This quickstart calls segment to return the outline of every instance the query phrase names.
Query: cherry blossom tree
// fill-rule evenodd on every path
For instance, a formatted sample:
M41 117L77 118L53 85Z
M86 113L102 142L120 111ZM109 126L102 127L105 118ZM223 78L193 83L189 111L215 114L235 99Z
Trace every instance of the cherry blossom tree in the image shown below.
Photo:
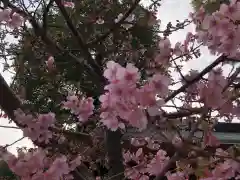
M164 31L157 31L159 35L155 44L151 42L151 52L148 47L141 46L133 51L127 40L133 41L132 30L142 17L135 12L139 9L146 9L147 22L144 26L149 26L151 31L153 26L158 23L155 15L157 8L161 5L159 1L153 1L144 8L140 0L128 1L108 1L96 1L98 6L106 8L104 12L114 11L113 7L121 7L115 17L109 17L108 13L97 12L94 21L87 21L89 14L81 14L82 21L76 22L74 12L78 12L85 6L91 10L90 1L82 1L82 3L58 0L25 2L17 1L1 0L0 20L2 24L1 29L6 34L11 34L26 37L26 32L30 26L31 31L27 33L39 40L38 49L44 51L46 56L39 56L46 65L42 66L37 63L53 80L57 80L57 72L64 73L64 67L61 63L72 61L81 66L83 71L74 75L83 77L76 89L67 88L68 94L54 103L62 110L55 114L50 108L42 112L28 106L23 92L18 98L0 76L1 87L0 93L4 95L0 100L1 107L23 132L24 137L30 138L37 147L28 150L20 149L17 157L6 150L9 145L1 147L1 157L8 165L12 172L22 179L40 180L45 179L111 179L118 180L123 179L144 180L153 179L160 180L165 178L169 180L190 179L193 174L202 180L211 180L235 178L239 178L240 172L240 148L234 145L228 149L222 149L219 140L213 135L214 127L221 120L228 122L239 117L239 75L240 71L239 62L239 39L240 1L234 0L227 4L221 4L218 10L211 14L206 13L204 7L189 15L189 19L174 26L170 22ZM59 28L59 34L67 28L79 48L76 54L71 43L67 44L51 34L46 18L53 17L59 12L64 19L64 28ZM183 73L182 64L200 56L200 46L206 46L213 55L219 57L201 71L191 70L187 73ZM197 31L188 33L184 41L173 44L168 40L172 32L183 28L190 23L194 23ZM107 174L95 173L97 161L104 161ZM232 69L226 76L222 71L229 65ZM90 83L90 91L81 87L82 83ZM202 131L202 137L195 137L198 131ZM93 27L85 29L77 23ZM80 131L81 127L88 127L88 131ZM77 130L66 125L79 126ZM83 31L90 31L87 36ZM88 81L91 76L94 81ZM60 117L62 111L65 116ZM127 39L119 42L123 38Z
M197 0L192 0L192 4L194 9L197 10L202 6L203 6L206 12L211 14L212 13L217 10L218 10L220 6L223 3L227 3L227 4L231 1L227 0L218 0L220 1L214 0L203 0L205 1Z

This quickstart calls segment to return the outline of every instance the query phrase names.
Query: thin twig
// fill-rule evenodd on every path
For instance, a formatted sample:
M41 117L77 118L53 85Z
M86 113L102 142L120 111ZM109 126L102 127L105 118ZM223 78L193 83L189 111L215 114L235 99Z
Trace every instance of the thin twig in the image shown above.
M206 74L209 72L220 63L225 59L225 56L221 56L219 57L212 63L199 73L196 77L189 81L185 84L175 91L165 99L165 102L167 102L176 96L180 93L184 91L190 86L199 80Z
M18 127L10 126L6 126L0 125L0 127L4 128L15 129L19 129L20 131L20 128Z
M7 148L17 143L25 138L26 137L23 137L19 139L10 144L5 145L4 148Z

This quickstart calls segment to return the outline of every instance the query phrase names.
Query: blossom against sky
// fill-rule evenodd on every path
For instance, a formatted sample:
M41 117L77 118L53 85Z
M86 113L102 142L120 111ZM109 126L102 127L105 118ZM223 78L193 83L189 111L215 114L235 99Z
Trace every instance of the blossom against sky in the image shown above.
M173 22L171 23L175 24L177 20L184 21L182 20L187 19L189 14L192 10L191 3L190 5L190 0L162 0L161 4L162 4L157 15L158 17L161 21L161 29L165 28L168 22ZM205 67L217 57L215 57L209 54L209 51L205 48L201 48L202 55L200 58L192 60L183 66L186 73L189 69L197 69L199 70ZM16 129L9 129L1 128L0 131L0 145L10 144L16 140L22 137L22 133L20 130ZM170 37L172 44L176 44L175 43L180 41L181 42L185 39L187 32L194 32L194 28L195 28L193 24L191 24L184 29L173 33ZM31 145L31 143L26 137L25 139L14 145L9 148L10 151L15 152L16 147L27 146ZM7 71L3 72L3 66L4 65L0 64L0 71L1 73L4 77L7 82L10 83L11 81L12 74L8 72ZM8 120L6 119L1 119L0 117L0 125L11 126L15 125L13 124L8 124ZM144 3L148 3L149 0L144 0L146 1L141 1ZM13 40L10 36L9 39L11 41Z

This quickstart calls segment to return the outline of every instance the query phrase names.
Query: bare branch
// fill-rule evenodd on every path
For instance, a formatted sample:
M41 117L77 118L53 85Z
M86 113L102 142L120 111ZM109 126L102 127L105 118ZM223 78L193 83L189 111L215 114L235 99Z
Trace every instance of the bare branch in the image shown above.
M74 26L65 8L62 3L62 0L54 0L62 14L69 28L73 34L76 38L81 49L83 54L85 57L89 62L90 63L94 62L94 61L86 45L83 41L82 35L80 34Z
M184 91L190 86L199 80L206 74L212 70L212 69L225 60L227 60L227 58L223 55L219 57L212 63L199 73L196 77L189 81L185 84L175 91L165 99L165 102L167 102L176 96L180 93Z
M95 44L99 43L103 41L114 31L118 28L120 27L120 26L128 17L135 9L140 2L142 0L135 0L131 7L129 9L118 22L114 24L112 28L110 28L110 30L101 36L98 37L94 40L88 43L89 46L93 44Z

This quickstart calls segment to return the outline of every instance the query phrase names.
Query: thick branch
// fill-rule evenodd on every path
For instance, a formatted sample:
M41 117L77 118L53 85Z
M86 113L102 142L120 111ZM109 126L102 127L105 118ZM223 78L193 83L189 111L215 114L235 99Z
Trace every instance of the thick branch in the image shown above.
M54 0L50 0L46 7L45 8L43 14L43 26L42 24L45 35L47 33L47 29L48 21L47 23L48 18L48 14L52 5L53 5Z
M123 159L122 154L122 150L121 137L122 135L119 129L115 132L111 131L112 130L107 130L106 135L106 149L108 154L109 160L110 171L109 176L114 178L111 179L114 180L120 180L124 179L124 175L121 173L124 172Z
M54 0L58 7L67 24L67 25L73 34L76 38L81 49L82 49L82 53L83 53L85 57L90 63L94 61L87 47L83 41L82 35L79 33L73 24L65 8L62 3L62 0Z
M19 108L22 108L22 106L21 102L16 96L10 88L2 76L1 74L0 77L0 95L1 93L0 102L0 106L1 108L8 116L10 118L16 123L16 125L22 128L23 126L20 124L15 120L14 111ZM88 143L91 142L90 136L84 135L79 133L80 134L77 134L69 132L64 132L60 130L56 129L51 129L55 132L66 133L64 134L71 135L77 135L79 139L82 135L85 137L83 139L87 140ZM82 165L82 166L84 169L81 168L82 171L86 174L87 174L88 179L95 179L93 178L92 178L90 173L87 173L86 169L87 168ZM40 147L46 148L46 144L42 144L37 142L37 141L33 143ZM62 145L56 147L60 152L60 148L65 149L63 143ZM49 147L53 146L53 147L57 144L58 146L58 143L54 143L52 144L48 144ZM78 179L80 180L84 180L85 178L83 179Z

